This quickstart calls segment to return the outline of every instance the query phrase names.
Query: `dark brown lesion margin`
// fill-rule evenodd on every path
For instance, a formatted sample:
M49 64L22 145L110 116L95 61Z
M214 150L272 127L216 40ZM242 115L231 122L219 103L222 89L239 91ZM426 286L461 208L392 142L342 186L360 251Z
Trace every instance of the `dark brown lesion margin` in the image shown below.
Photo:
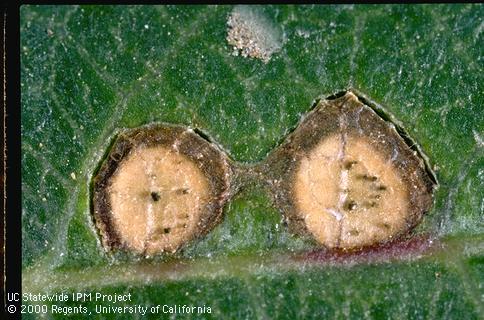
M234 175L234 165L221 148L212 142L208 135L204 134L198 129L193 130L182 126L165 124L153 124L137 128L124 130L115 137L101 163L95 171L90 185L91 197L90 205L93 220L104 247L109 252L118 249L125 251L130 251L122 241L121 236L113 224L111 206L108 191L111 179L123 162L133 149L141 147L160 146L172 146L176 143L178 152L194 162L206 177L209 182L210 193L212 197L202 210L199 223L195 232L186 242L205 235L222 220L223 206L234 193L232 180Z
M309 231L306 226L304 220L298 213L293 192L293 186L296 170L302 158L306 156L321 140L340 131L340 117L343 112L347 121L348 130L351 134L368 137L371 144L376 150L380 150L388 160L391 156L389 149L398 148L398 156L393 163L407 186L414 184L418 188L410 190L410 205L412 212L405 229L395 236L392 241L409 233L421 220L424 214L429 211L433 203L433 194L438 185L437 179L430 166L428 158L414 140L413 141L400 124L380 106L372 102L354 89L349 89L335 94L323 99L317 99L310 112L303 116L294 129L264 161L253 169L264 177L264 184L272 196L273 203L282 212L290 230L297 234L311 238ZM377 134L382 134L386 139L376 141Z

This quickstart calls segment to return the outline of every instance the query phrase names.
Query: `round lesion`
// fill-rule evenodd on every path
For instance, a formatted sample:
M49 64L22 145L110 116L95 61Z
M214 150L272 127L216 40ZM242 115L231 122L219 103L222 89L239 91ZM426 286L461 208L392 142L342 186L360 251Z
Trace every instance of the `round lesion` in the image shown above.
M418 146L406 135L401 135L394 125L380 115L351 91L320 101L288 137L277 150L270 154L266 166L274 171L266 170L266 183L271 191L274 203L281 210L293 231L304 236L309 234L320 244L330 248L354 249L376 245L401 237L414 228L433 204L433 192L438 185Z
M137 128L129 129L119 134L98 171L93 178L92 205L93 218L106 251L113 252L118 249L148 256L152 256L164 252L173 253L197 238L205 235L217 224L221 221L224 205L233 194L232 185L234 170L233 164L219 147L204 138L195 130L175 125L153 124Z

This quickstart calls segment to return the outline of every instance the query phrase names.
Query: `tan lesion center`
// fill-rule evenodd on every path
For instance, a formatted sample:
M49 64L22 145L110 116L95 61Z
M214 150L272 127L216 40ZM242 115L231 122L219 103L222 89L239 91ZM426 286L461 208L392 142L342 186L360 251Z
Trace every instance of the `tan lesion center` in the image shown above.
M134 149L126 159L122 161L111 181L112 182L108 190L110 197L113 224L123 243L130 248L140 253L151 254L166 251L174 251L195 233L202 209L208 202L210 198L209 182L207 178L194 162L171 148L163 146L141 147Z
M381 241L389 239L405 227L405 218L409 215L408 204L408 190L390 160L386 160L381 153L370 145L366 138L349 135L336 134L324 140L302 159L296 172L294 189L297 211L305 220L307 228L319 242L329 247L351 248L374 244Z

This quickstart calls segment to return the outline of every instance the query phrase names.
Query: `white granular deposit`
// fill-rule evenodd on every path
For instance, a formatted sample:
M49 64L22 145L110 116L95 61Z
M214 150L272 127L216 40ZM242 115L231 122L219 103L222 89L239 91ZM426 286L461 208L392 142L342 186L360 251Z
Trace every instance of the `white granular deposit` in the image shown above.
M236 6L228 18L227 22L228 28L227 40L229 44L233 46L233 54L247 57L260 59L266 63L270 60L272 54L280 49L282 45L281 34L277 28L266 18L260 13L256 11L257 7L241 6Z

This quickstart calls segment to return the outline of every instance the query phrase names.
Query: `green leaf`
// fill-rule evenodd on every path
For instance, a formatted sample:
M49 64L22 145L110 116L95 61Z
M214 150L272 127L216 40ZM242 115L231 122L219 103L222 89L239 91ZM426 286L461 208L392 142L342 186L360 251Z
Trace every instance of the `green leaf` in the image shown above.
M210 306L212 314L177 313L180 318L374 318L480 318L484 313L484 218L483 141L484 131L483 94L483 5L442 5L260 6L247 8L268 27L260 31L280 33L280 49L275 51L268 62L236 55L227 41L227 21L233 6L21 6L22 250L23 292L73 292L132 293L132 301L113 305L179 305ZM381 257L370 254L368 259L312 260L304 255L315 248L314 244L290 233L264 190L256 186L237 195L226 208L224 221L209 234L173 257L137 259L121 254L109 257L102 249L90 215L90 180L118 131L154 122L183 124L206 131L235 161L251 163L263 160L310 109L315 99L353 87L392 113L427 154L440 183L433 208L415 232L417 236L430 234L435 243L428 249L403 249ZM94 312L96 305L105 304L89 300L82 304ZM128 315L96 314L100 318L122 318ZM71 300L56 305L73 306L80 304ZM52 314L52 318L63 318L63 314ZM80 319L93 317L76 313Z

